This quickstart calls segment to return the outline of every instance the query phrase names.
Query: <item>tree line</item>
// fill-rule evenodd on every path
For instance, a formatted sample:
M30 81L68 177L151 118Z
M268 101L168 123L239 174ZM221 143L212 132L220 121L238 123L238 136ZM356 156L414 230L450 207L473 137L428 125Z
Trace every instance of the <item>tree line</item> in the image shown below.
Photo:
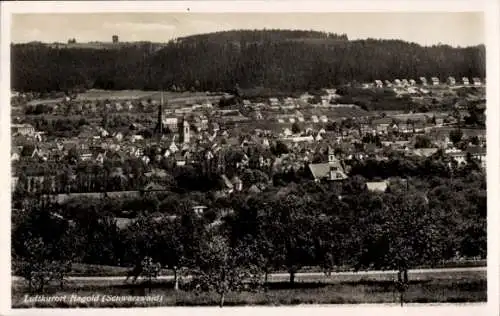
M456 48L445 45L426 47L398 40L378 40L372 39L349 41L341 35L331 35L320 33L294 33L289 31L269 30L265 31L237 31L196 36L170 42L160 50L152 52L147 45L128 46L115 50L106 50L59 48L52 48L42 44L17 44L11 46L12 60L12 88L21 91L64 91L78 88L123 89L152 89L169 88L174 90L219 91L232 91L238 83L242 90L258 87L288 91L306 91L353 82L370 82L376 79L413 78L437 76L444 79L449 76L485 77L485 49L483 45L472 47Z
M12 216L12 244L14 272L32 282L35 290L35 277L44 271L51 271L50 276L66 274L72 262L135 267L146 257L175 273L176 287L186 291L197 289L219 292L222 300L228 292L256 285L248 280L265 287L268 273L283 271L289 273L291 283L295 283L295 276L304 266L319 266L326 272L348 267L355 270L372 269L392 269L403 272L418 266L433 266L457 256L486 256L486 191L484 174L474 172L448 179L437 177L430 182L411 178L409 184L402 181L392 181L385 193L369 192L362 177L356 176L350 179L342 189L318 183L308 182L290 186L285 190L270 190L258 195L238 194L210 206L219 211L218 220L195 214L189 201L175 199L178 203L170 202L169 213L159 214L150 203L142 203L143 210L126 228L118 228L115 218L106 211L107 203L91 203L85 200L74 200L69 206L28 200L23 210L14 209ZM183 275L192 275L193 281L182 280ZM230 206L234 212L220 213Z

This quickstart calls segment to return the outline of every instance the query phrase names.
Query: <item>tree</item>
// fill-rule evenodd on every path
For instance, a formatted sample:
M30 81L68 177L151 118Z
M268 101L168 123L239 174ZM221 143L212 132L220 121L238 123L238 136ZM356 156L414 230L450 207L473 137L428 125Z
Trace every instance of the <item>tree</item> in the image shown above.
M15 274L23 277L28 283L29 292L44 292L47 286L56 281L62 289L67 274L71 269L71 264L73 260L77 259L73 247L74 242L73 233L73 229L66 220L54 215L55 207L49 203L43 206L40 204L26 204L26 210L20 211L13 211L12 220L12 260L13 270Z
M15 274L24 278L28 283L28 289L30 293L43 293L52 282L58 282L62 290L67 273L71 271L71 261L67 261L53 260L46 244L41 237L37 238L29 238L24 242L25 252L24 256L13 255L13 270Z
M183 240L182 239L183 228L179 216L172 220L167 217L158 222L158 228L155 241L154 252L158 258L159 262L163 265L173 270L174 274L174 290L178 291L179 287L180 270L187 264L186 259Z
M453 129L455 130L450 131L449 138L450 136L450 139L455 146L457 146L460 142L462 140L463 134L462 130L458 129Z
M420 135L417 135L415 141L415 148L427 148L431 147L431 139L428 137Z
M297 134L301 133L302 129L301 125L297 122L294 122L292 126L292 133Z
M161 266L159 263L152 261L154 260L150 257L146 257L142 260L141 265L142 269L141 274L146 280L147 283L149 288L149 293L151 293L152 280L157 278L159 275L161 270Z
M274 231L274 236L273 244L280 256L276 258L278 260L278 264L286 268L290 275L290 282L293 286L295 282L295 275L303 265L312 262L314 255L314 245L311 236L314 213L308 207L307 203L303 199L291 194L282 199L273 203L273 211L268 214L268 227Z
M259 277L258 269L247 262L250 255L246 249L241 247L231 247L228 239L223 236L217 235L210 235L209 239L204 242L200 252L196 258L196 264L197 268L193 270L193 282L198 290L207 291L215 291L219 296L219 306L223 307L227 293L246 289L250 289L250 286L256 283Z
M383 203L371 210L371 216L365 217L360 215L360 221L367 224L357 233L361 234L360 251L357 255L357 268L368 267L379 269L394 269L398 271L398 285L401 295L401 303L404 299L404 292L408 283L408 269L421 264L437 264L443 257L447 236L447 227L443 227L443 213L430 209L427 201L418 192L398 192L400 193L385 194L382 198Z
M286 154L290 151L289 150L287 146L287 145L280 141L277 141L275 147L274 145L272 149L273 153L277 156L281 156L282 154Z

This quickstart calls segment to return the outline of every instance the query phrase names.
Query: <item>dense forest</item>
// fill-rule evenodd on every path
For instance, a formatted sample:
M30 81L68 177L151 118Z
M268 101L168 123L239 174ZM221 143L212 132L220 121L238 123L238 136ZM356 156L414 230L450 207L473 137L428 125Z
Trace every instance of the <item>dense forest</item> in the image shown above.
M202 91L233 90L237 83L241 88L265 87L285 91L306 91L355 81L368 82L378 79L411 78L438 76L442 79L450 76L485 77L485 46L458 48L442 45L427 47L398 40L378 40L372 39L349 41L345 35L306 31L265 30L261 31L231 31L192 36L171 41L163 49L152 51L149 44L128 46L115 50L52 48L43 44L16 44L11 46L12 68L12 88L21 91L65 91L77 88L124 89L157 89L161 87L176 90L195 90Z

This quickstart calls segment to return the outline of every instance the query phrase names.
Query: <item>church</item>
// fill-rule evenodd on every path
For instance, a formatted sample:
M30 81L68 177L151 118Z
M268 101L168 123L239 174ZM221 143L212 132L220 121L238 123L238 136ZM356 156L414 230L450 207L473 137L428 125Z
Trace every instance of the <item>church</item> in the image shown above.
M328 149L328 162L324 163L309 164L308 167L311 174L315 181L342 181L348 178L341 163L336 157L332 148L330 146Z

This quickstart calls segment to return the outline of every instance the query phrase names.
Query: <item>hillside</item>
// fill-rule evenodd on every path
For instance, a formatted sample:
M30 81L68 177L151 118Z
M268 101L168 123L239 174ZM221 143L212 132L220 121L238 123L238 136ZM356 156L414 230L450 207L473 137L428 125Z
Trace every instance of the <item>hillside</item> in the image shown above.
M37 44L22 44L12 45L12 88L21 91L31 90L40 91L67 90L75 87L119 90L126 89L156 90L162 87L178 90L195 90L202 91L233 90L237 83L242 88L262 87L284 91L302 91L343 84L351 81L368 82L377 79L412 78L437 76L443 79L450 75L457 77L485 77L485 46L458 48L443 45L428 47L396 40L376 40L372 39L349 41L345 35L308 31L264 30L266 31L241 30L197 35L178 39L167 43L164 48L152 51L148 45L127 46L113 50L58 48Z

